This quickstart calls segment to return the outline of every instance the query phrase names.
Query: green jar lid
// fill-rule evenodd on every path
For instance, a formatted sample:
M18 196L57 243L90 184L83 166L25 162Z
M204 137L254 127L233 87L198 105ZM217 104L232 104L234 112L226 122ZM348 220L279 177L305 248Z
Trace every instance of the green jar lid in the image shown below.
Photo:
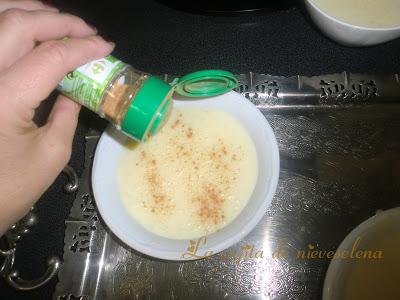
M173 91L172 87L168 84L155 76L150 76L144 83L132 101L122 122L121 129L127 134L135 139L140 141L145 140L151 135L153 135L161 126L165 121L172 108L171 96Z
M176 82L172 86L155 76L150 76L144 83L132 101L125 115L120 128L127 134L133 138L140 141L145 140L150 136L155 134L167 120L173 106L171 98L174 91L183 96L194 97L206 97L219 95L228 92L237 86L238 82L237 78L232 73L221 70L204 70L188 74L182 77Z
M193 97L203 97L214 96L226 93L234 88L238 85L238 81L235 75L227 71L221 70L203 70L188 74L182 77L175 83L174 88L177 93L184 96Z

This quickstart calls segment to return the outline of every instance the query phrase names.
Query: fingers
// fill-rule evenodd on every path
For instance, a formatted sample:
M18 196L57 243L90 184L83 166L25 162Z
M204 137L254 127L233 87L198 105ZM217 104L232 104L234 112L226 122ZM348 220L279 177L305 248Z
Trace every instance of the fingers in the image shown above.
M114 44L104 41L100 36L92 36L84 38L72 38L65 40L55 40L42 43L0 75L0 86L6 90L9 98L20 103L29 110L34 109L38 106L43 99L47 98L51 91L55 88L57 84L67 73L92 60L101 58L109 54L114 49Z
M4 230L4 222L11 224L24 215L29 208L51 184L70 159L73 137L77 123L80 106L63 96L59 96L56 101L51 112L47 125L34 131L26 132L22 135L15 135L2 141L0 136L0 148L3 147L1 152L0 159L1 170L0 175L0 204L0 235ZM9 213L4 214L5 210Z
M0 47L0 71L6 69L34 48L37 43L50 40L60 39L66 36L75 37L83 37L96 34L96 30L90 26L80 18L69 14L59 13L48 11L27 11L19 9L9 9L0 15L0 39L2 42L2 47Z
M39 1L27 0L9 0L7 1L0 1L0 13L1 13L8 9L15 8L27 10L31 11L32 10L47 10L56 12L59 9L46 5Z
M48 141L52 141L55 146L53 153L59 161L59 165L62 167L67 163L70 157L72 143L78 120L79 111L81 106L65 96L59 95L52 109L46 125L42 129L44 132L44 138Z

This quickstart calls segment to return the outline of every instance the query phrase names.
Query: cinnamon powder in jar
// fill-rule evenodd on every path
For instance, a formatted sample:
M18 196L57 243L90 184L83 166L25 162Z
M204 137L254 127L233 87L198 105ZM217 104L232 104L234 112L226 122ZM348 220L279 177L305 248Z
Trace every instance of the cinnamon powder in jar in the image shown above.
M103 111L107 118L117 123L117 124L121 124L123 118L127 110L127 109L131 102L135 92L135 87L131 85L127 84L123 84L115 83L111 89L106 92L103 102L102 107Z

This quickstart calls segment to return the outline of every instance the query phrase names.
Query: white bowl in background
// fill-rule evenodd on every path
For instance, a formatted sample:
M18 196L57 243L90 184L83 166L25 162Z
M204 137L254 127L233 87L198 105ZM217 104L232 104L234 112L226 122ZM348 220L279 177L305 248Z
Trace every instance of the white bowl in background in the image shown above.
M399 26L384 28L372 28L360 26L344 22L326 13L310 0L305 0L305 5L312 19L322 32L331 39L341 44L348 46L370 46L386 42L400 37L400 19L399 22Z
M259 173L253 193L247 204L238 216L230 223L219 231L207 236L207 240L202 252L211 251L215 254L229 247L238 242L248 234L257 224L261 220L271 203L277 186L279 174L279 155L278 146L272 129L263 115L251 102L236 92L230 92L224 95L189 101L180 100L173 103L177 106L184 105L192 105L205 106L223 110L231 114L238 119L245 128L255 145L258 158ZM126 244L134 249L147 255L163 259L174 260L183 260L182 254L187 250L190 240L176 240L165 238L150 232L143 227L129 214L120 197L117 179L117 171L118 161L124 149L123 145L127 138L110 126L100 138L95 154L92 171L92 186L95 200L99 211L104 221L114 234Z
M340 253L347 251L350 253L358 238L360 239L357 249L364 250L383 250L381 249L372 249L371 245L376 239L386 235L390 232L398 231L400 227L400 207L396 207L385 211L379 211L373 216L363 222L350 232L341 243L336 251ZM357 258L348 259L340 258L333 258L331 261L326 274L324 282L322 300L336 300L349 299L349 294L346 298L346 289L348 286L350 277L354 276L352 267L359 261ZM388 299L382 295L382 299ZM395 243L392 247L396 247ZM397 298L389 298L392 299L399 299ZM385 255L383 251L383 258Z

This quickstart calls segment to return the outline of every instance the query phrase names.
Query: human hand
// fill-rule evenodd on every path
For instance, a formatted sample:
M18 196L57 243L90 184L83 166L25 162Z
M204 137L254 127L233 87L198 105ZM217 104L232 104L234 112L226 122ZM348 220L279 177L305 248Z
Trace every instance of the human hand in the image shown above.
M70 159L72 142L77 123L80 106L62 95L58 96L46 124L39 128L33 121L35 110L43 100L47 98L60 80L70 71L92 60L107 56L112 50L115 44L106 42L96 34L96 30L77 17L68 14L64 14L37 1L29 0L20 0L6 1L0 0L0 147L0 236L14 223L24 216L33 204L51 184ZM62 38L69 35L67 40Z

